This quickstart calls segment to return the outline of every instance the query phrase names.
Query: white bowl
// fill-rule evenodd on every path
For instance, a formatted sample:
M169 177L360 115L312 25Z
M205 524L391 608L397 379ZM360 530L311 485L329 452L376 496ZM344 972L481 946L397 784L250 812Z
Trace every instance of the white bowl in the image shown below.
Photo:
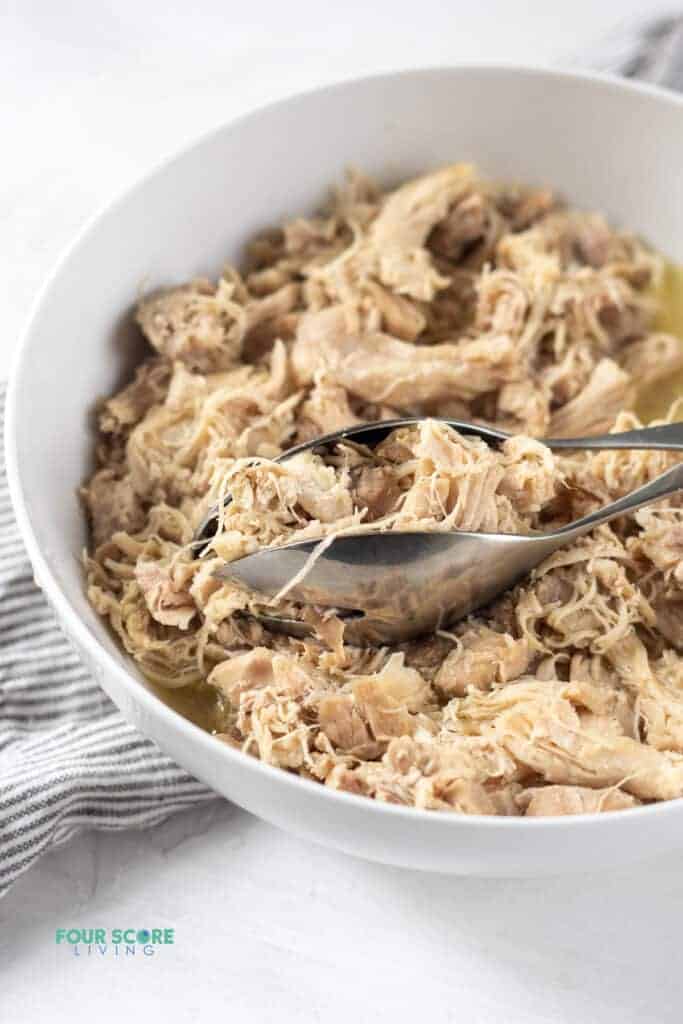
M94 219L63 258L39 298L13 371L7 409L7 448L10 485L20 526L38 579L64 627L97 678L130 721L199 778L241 806L287 830L359 856L420 869L476 875L530 875L611 866L683 846L683 800L609 814L550 819L504 819L415 811L336 792L263 764L215 740L160 702L86 601L79 557L87 536L75 491L89 469L93 443L91 412L95 399L119 386L140 348L128 314L140 287L180 282L195 274L216 274L226 259L237 260L243 243L254 231L295 213L311 210L348 163L391 181L454 160L474 160L487 176L555 186L575 204L596 209L641 234L674 259L683 260L683 101L671 94L595 76L503 67L467 67L391 74L333 86L275 104L217 130L159 168Z

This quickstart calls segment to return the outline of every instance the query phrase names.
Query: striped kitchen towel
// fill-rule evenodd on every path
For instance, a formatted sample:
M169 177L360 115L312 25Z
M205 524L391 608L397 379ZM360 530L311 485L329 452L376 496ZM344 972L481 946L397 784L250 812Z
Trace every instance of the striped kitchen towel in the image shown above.
M4 442L0 444L0 894L50 846L64 842L84 827L111 830L152 826L176 812L216 795L172 762L152 741L142 737L124 718L83 666L78 655L57 625L51 609L34 582L31 566L22 544L9 499L4 460ZM0 443L4 420L5 387L0 385Z
M574 59L573 64L621 75L675 90L683 90L683 15L672 15L645 23L638 21L626 23L620 30L599 41L594 48Z
M59 630L50 608L36 587L10 506L4 463L4 449L0 445L0 896L43 851L88 827L109 830L150 826L181 810L216 795L187 774L130 726L86 671L69 642ZM683 89L683 18L666 18L650 25L627 28L576 62L675 88ZM0 434L4 417L4 388L0 388Z

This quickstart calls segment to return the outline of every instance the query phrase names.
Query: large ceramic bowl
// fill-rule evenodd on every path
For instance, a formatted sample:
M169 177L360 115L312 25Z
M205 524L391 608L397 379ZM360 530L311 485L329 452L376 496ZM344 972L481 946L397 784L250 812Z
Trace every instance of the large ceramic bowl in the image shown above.
M167 285L197 274L216 274L226 259L238 259L242 245L255 230L312 207L349 163L390 181L445 162L473 159L487 176L553 185L575 204L596 209L645 236L668 255L683 262L683 102L672 94L597 77L516 68L472 66L392 74L346 83L286 100L226 125L167 162L95 218L65 255L38 300L13 371L7 413L8 466L12 493L23 536L38 579L66 631L82 653L96 678L133 723L194 774L231 800L284 829L359 856L414 868L474 875L532 875L620 864L683 845L683 800L610 814L551 819L504 819L415 811L336 792L263 764L215 740L160 702L86 601L79 557L87 536L75 491L90 467L93 441L91 415L95 399L119 386L136 358L139 342L130 325L130 306L141 286Z

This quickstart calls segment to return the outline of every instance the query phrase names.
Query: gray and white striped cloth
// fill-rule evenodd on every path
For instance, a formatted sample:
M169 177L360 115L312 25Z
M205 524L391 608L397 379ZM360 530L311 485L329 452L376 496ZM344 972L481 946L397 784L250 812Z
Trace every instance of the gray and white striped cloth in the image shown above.
M153 742L138 735L89 675L56 623L53 614L35 584L11 509L4 466L4 448L0 445L0 895L44 851L84 828L111 830L154 825L179 810L216 796L163 755ZM649 25L627 27L576 63L683 89L683 18L668 18ZM4 387L0 391L0 433L4 417Z

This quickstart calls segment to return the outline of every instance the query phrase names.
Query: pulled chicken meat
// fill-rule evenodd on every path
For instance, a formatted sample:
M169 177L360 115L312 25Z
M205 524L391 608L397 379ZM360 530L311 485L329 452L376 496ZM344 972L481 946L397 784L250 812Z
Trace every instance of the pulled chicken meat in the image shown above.
M269 631L252 614L259 597L213 576L216 568L264 545L358 529L423 529L525 532L559 527L646 482L677 461L672 453L625 451L553 455L538 438L637 427L632 405L638 389L671 377L683 364L681 342L656 328L662 260L632 235L613 230L600 215L568 209L547 189L488 184L469 166L457 163L385 191L353 172L319 215L294 220L253 240L242 271L227 267L217 282L198 280L148 296L139 305L136 319L151 349L130 384L100 406L96 470L82 492L93 536L86 567L89 598L150 681L210 700L215 737L251 756L336 789L394 803L466 814L539 816L605 812L683 796L683 520L680 500L673 499L625 517L556 553L510 593L455 627L394 647L353 647L334 609L282 607L313 625L314 635L302 641ZM293 445L351 424L404 415L421 417L420 426L397 430L372 452L349 442L323 457L309 453L278 464L275 457ZM498 449L444 426L442 416L498 425L514 435ZM214 539L201 559L189 544L207 509L231 494Z

